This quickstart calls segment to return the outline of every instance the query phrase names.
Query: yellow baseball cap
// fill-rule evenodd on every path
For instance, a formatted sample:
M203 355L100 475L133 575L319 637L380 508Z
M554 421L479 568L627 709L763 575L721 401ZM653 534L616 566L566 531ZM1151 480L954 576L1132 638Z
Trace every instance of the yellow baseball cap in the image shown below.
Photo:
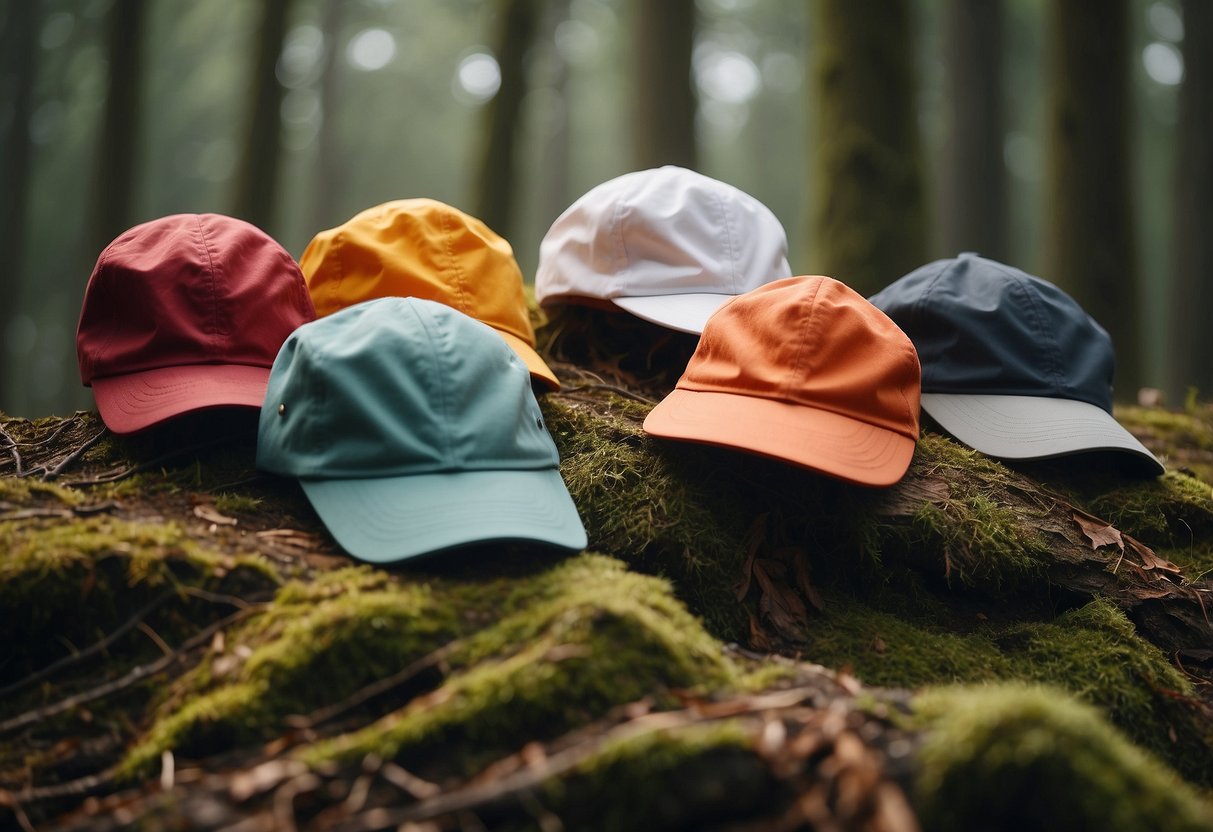
M443 303L492 327L525 363L532 377L549 390L560 389L558 379L536 351L534 331L528 315L522 275L509 243L479 220L451 206L430 198L391 201L362 211L342 225L316 234L299 260L318 318L379 297L415 297Z

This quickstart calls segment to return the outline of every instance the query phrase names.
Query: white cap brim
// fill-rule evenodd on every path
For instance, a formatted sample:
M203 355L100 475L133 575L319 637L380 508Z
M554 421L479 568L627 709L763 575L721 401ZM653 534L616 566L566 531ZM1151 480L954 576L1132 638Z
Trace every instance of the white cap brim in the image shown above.
M1089 403L1070 399L1008 395L924 393L921 397L922 408L942 427L963 443L992 457L1019 460L1041 459L1085 452L1115 452L1129 455L1137 467L1156 476L1166 471L1164 465L1140 442L1103 409Z
M618 307L642 319L667 328L691 334L701 334L709 318L726 303L737 296L730 294L704 293L624 297L616 297L609 299Z

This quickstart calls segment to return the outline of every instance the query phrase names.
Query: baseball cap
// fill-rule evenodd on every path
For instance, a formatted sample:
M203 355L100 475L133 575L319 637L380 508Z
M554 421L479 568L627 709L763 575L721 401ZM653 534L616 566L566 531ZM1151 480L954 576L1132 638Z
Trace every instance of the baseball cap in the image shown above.
M825 276L801 276L773 282L729 301L708 321L697 348L675 389L650 411L642 427L650 435L738 449L797 464L856 484L884 486L897 482L908 468L918 437L920 369L912 343L886 315L841 282Z
M448 306L424 299L391 297L360 303L299 328L284 344L273 366L258 429L257 465L264 470L298 478L305 494L336 541L352 555L371 562L395 561L471 543L511 540L535 541L575 551L586 547L586 533L560 474L558 452L543 423L526 366L491 328Z
M1112 417L1113 346L1107 332L1069 296L1053 284L1013 267L966 252L954 258L935 261L911 272L870 298L903 328L917 348L922 365L922 408L943 428L965 444L994 457L1025 460L1096 451L1111 452L1131 468L1156 476L1164 471L1162 463Z
M667 166L625 174L592 188L556 219L541 242L535 289L540 305L571 303L613 306L666 328L700 334L708 318L730 298L791 274L787 259L787 234L772 212L757 199L730 185L681 167Z
M478 219L433 199L408 199L387 202L360 212L344 224L315 235L299 261L320 318L366 300L389 296L418 297L443 303L491 326L521 357L532 374L546 389L559 389L559 381L535 349L535 335L528 313L522 274L509 243Z
M316 316L298 265L276 241L245 221L214 214L176 214L130 228L102 250L86 287L77 330L78 363L83 384L92 387L102 421L117 434L134 433L184 413L224 406L260 408L272 364L281 344L294 329Z

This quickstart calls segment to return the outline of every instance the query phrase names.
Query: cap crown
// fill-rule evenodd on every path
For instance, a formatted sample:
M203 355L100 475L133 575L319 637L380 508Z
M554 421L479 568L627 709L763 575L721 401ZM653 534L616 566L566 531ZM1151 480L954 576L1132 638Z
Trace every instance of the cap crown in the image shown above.
M535 346L535 336L527 311L522 275L509 243L477 219L443 203L428 198L391 201L363 211L341 226L317 234L304 251L300 263L320 317L358 303L380 297L416 297L440 302Z
M698 293L741 294L774 279L789 276L786 233L772 212L758 200L734 187L681 167L667 166L627 174L598 185L580 198L554 222L541 243L535 290L540 303L567 296L602 299L621 297Z
M77 331L78 359L82 382L88 386L93 379L182 365L229 364L270 367L284 339L299 326L316 316L298 265L278 243L256 227L235 218L212 214L178 214L151 221L127 230L102 251L87 285Z
M748 395L824 410L918 439L919 364L912 344L890 319L843 283L828 277L808 276L775 281L729 301L709 322L677 388L689 390Z
M262 469L303 478L362 478L463 471L556 468L560 462L531 389L529 372L519 358L489 327L445 305L421 299L391 297L358 304L300 328L285 342L272 370L259 426L257 463Z
M1018 395L1080 400L1111 412L1114 354L1109 334L1070 297L1055 285L1012 267L969 253L956 258L937 261L913 271L871 297L872 303L883 310L908 334L918 351L922 366L922 390L929 393Z

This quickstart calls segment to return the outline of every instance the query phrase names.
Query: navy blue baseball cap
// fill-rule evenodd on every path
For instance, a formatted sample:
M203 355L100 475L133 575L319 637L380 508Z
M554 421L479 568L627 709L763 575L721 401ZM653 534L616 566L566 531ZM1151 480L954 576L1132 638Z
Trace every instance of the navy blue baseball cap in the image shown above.
M1113 347L1108 333L1071 298L1055 285L1010 266L969 253L920 267L869 298L906 332L917 349L922 367L922 407L939 425L965 444L997 458L1028 460L1091 452L1111 452L1129 468L1152 476L1164 473L1164 465L1112 416Z

